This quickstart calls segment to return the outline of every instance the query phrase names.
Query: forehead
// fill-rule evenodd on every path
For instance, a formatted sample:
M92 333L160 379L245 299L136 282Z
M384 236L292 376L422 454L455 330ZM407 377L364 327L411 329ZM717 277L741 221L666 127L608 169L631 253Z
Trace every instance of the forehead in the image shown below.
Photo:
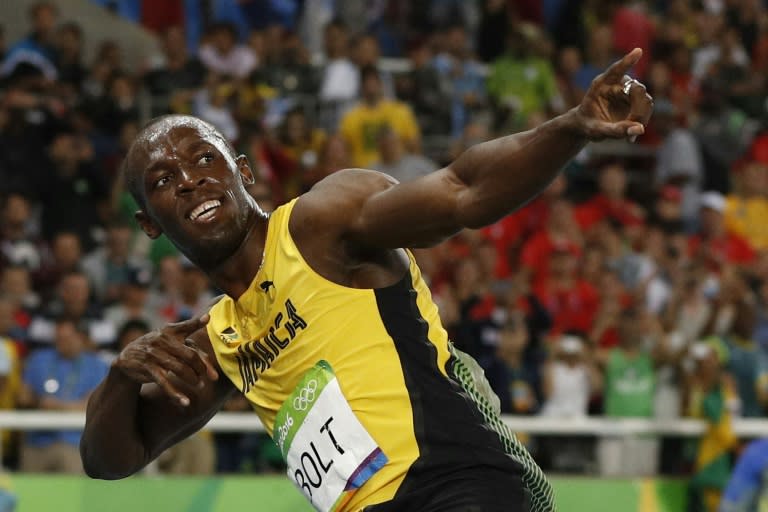
M223 137L210 125L196 118L180 116L162 120L148 127L137 137L129 153L130 167L140 174L155 162L174 157L178 154L193 150L202 145L208 144L224 155L229 155L230 151Z

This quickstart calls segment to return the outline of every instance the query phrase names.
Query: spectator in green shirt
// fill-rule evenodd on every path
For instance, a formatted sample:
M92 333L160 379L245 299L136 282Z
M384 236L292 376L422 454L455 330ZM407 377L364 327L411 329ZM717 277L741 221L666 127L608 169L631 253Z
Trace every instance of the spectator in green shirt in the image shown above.
M555 73L549 61L532 54L530 40L519 27L508 36L506 53L492 63L486 84L489 95L503 114L503 119L499 120L506 128L519 129L525 126L528 116L536 112L557 113L563 109L563 101L559 94Z

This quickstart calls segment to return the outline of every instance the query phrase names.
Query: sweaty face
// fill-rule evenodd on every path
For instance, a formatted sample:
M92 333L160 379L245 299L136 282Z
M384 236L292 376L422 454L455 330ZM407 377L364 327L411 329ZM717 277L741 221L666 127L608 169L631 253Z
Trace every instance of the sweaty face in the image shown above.
M247 193L244 184L252 180L252 174L244 158L236 160L220 135L207 125L193 118L172 118L150 127L136 143L129 156L129 172L134 173L143 192L146 210L137 214L141 225L150 237L157 237L163 231L187 257L201 265L213 265L229 257L242 243L250 228L250 221L258 210L255 202Z

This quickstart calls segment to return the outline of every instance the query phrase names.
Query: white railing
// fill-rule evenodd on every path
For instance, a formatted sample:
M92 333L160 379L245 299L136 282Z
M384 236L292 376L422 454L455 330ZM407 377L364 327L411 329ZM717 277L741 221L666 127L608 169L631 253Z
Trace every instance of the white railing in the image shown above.
M700 435L706 428L705 422L690 419L668 420L624 419L613 419L598 417L576 418L529 417L523 416L503 416L504 421L513 431L534 434L560 436L622 436L644 434L654 434L662 436L682 436L691 437ZM74 412L12 411L0 411L0 430L51 430L80 429L84 424L84 413ZM264 432L264 427L254 414L246 413L219 413L206 426L207 430L221 432ZM733 424L736 435L740 437L755 437L768 436L768 419L736 419Z

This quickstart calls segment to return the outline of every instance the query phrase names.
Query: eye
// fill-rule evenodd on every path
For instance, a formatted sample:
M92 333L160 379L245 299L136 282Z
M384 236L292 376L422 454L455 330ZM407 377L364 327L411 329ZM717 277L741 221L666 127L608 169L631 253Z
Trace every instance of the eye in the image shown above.
M169 182L170 180L170 175L164 175L155 180L154 185L153 183L154 188L159 188L163 186Z
M210 164L213 160L215 155L211 152L207 152L202 155L201 156L198 161L198 165L205 165Z

